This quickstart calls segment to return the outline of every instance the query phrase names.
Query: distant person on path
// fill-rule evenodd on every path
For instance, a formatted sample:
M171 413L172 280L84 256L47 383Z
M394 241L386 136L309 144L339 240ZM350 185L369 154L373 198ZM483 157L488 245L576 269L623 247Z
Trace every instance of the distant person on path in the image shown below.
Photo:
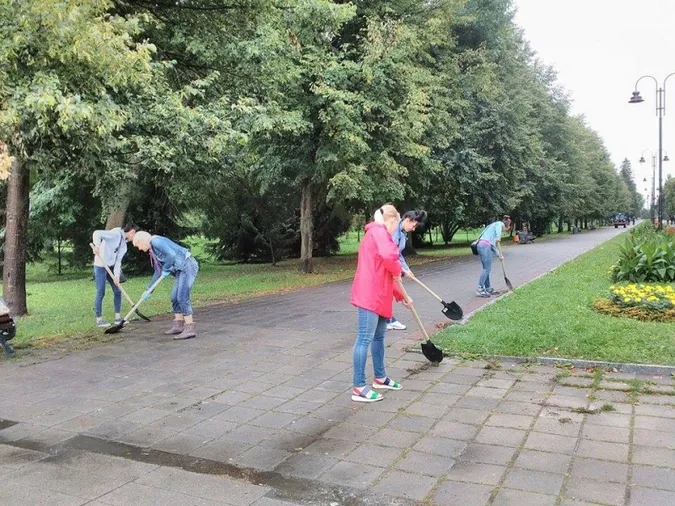
M366 385L365 367L369 348L371 349L374 371L373 388L382 389L401 390L401 385L387 376L384 363L384 339L387 328L387 322L393 315L392 307L393 299L401 302L404 298L396 282L401 277L402 267L399 261L400 253L392 237L400 221L400 216L394 205L384 205L376 212L380 214L377 221L366 225L366 232L360 245L357 260L357 267L351 291L351 304L357 307L357 335L353 351L353 381L352 400L358 402L373 402L382 400L383 396ZM412 300L403 303L408 307L412 306Z
M172 326L164 335L174 335L174 340L182 340L196 337L196 326L193 319L193 312L191 304L191 291L199 269L198 263L189 250L165 237L141 231L136 233L133 243L139 250L150 254L151 262L155 271L152 279L148 285L148 289L160 276L165 278L173 274L175 278L171 296L171 300L174 317ZM146 289L142 297L144 301L150 298L151 293Z
M494 294L495 290L491 287L490 278L493 256L496 255L502 260L503 258L501 250L501 238L504 231L509 231L511 224L511 218L506 214L501 221L496 221L487 226L481 233L477 245L478 253L483 269L479 278L478 287L476 292L478 296L487 298Z
M132 240L138 228L135 224L127 224L124 228L117 227L110 230L95 230L92 235L92 242L94 246L94 277L96 289L95 308L96 325L101 328L109 327L110 323L103 319L102 304L105 295L106 281L110 284L113 292L114 312L114 324L122 323L121 308L121 292L119 288L121 273L121 262L127 251L127 242ZM113 279L108 274L104 266L108 266L113 273Z
M402 254L405 249L407 244L407 234L416 230L417 226L425 220L427 215L425 211L412 210L405 213L399 222L393 234L393 239L399 250L399 261L403 270L403 275L411 278L415 277ZM406 330L406 325L397 320L394 315L387 321L387 330ZM378 209L375 214L375 221L381 224L382 216Z

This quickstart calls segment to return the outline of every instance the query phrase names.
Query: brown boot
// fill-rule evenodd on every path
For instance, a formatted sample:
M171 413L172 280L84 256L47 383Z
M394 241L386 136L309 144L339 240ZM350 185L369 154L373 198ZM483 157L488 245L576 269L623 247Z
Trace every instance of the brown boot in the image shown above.
M184 328L184 324L185 324L184 320L178 320L174 319L173 322L172 327L168 330L163 333L166 335L174 335L181 334Z
M177 335L172 339L177 340L181 340L188 339L196 337L196 323L186 323L182 332L178 335Z

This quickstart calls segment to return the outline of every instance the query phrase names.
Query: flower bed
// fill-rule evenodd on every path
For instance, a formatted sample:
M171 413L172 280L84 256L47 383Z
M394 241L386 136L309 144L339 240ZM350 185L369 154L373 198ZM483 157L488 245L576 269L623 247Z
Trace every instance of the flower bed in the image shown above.
M595 301L594 308L600 312L614 316L619 316L648 321L675 321L675 290L671 285L655 284L641 284L611 285L609 298Z

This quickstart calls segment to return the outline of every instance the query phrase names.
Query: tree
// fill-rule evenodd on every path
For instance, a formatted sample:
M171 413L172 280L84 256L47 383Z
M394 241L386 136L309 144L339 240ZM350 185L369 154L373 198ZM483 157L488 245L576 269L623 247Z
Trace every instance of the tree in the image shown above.
M149 43L134 43L131 36L138 31L139 20L134 18L124 19L105 15L110 3L104 0L54 2L47 0L29 0L18 2L3 2L0 6L0 88L0 138L7 146L14 160L8 184L7 217L3 287L4 295L13 314L21 315L27 312L25 282L25 258L30 187L29 174L53 169L63 164L85 170L96 167L97 155L103 145L114 142L114 135L126 121L127 117L123 106L124 94L142 86L152 79L150 56L154 48Z
M427 77L425 71L413 63L418 52L413 33L404 23L384 15L370 17L350 4L340 5L322 0L311 2L298 2L292 12L288 13L282 26L289 35L276 49L276 73L270 72L270 81L264 88L275 90L273 98L261 96L263 111L253 118L250 134L251 146L259 159L259 167L267 185L273 185L278 177L290 179L300 197L301 270L312 272L314 212L317 197L328 187L327 199L355 204L359 201L371 202L385 194L388 200L404 198L405 188L402 182L414 160L425 157L427 149L419 142L429 119L427 94L419 83ZM364 27L355 31L354 26Z
M663 208L665 215L666 219L671 220L675 217L675 179L669 174L663 184Z
M643 199L637 189L630 161L626 157L620 165L619 172L621 178L625 184L630 194L630 201L629 205L626 209L631 216L637 216L642 208L643 204Z

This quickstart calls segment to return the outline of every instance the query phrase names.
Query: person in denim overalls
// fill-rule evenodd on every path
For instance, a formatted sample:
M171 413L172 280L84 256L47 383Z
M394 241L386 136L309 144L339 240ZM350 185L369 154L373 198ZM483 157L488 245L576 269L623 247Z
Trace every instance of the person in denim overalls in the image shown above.
M193 318L193 312L191 304L191 291L199 269L198 263L187 249L165 237L157 235L151 235L146 232L137 232L132 243L141 251L149 252L155 272L148 288L160 277L166 278L172 274L175 278L171 298L172 307L174 315L173 326L164 334L174 336L174 340L190 339L196 337L196 328ZM147 289L141 299L146 300L152 295Z

